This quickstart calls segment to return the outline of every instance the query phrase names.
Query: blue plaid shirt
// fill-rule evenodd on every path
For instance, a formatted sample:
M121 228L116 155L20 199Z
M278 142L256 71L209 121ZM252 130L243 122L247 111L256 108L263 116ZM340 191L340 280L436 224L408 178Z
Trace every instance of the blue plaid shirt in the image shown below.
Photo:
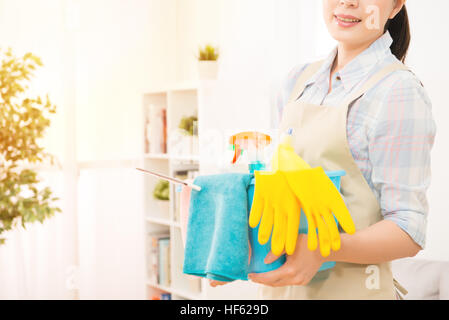
M419 245L424 249L428 208L426 194L431 178L431 150L433 146L436 132L436 125L432 115L432 105L424 87L414 74L405 70L397 70L389 75L371 89L363 96L350 105L347 123L347 135L350 148L355 161L373 192L376 196L382 210L383 217L394 222L410 236ZM332 90L328 95L330 70L337 53L337 45L331 52L318 72L307 81L305 91L298 101L306 101L313 104L330 106L337 106L353 92L355 87L385 66L399 60L391 52L390 47L393 41L388 30L364 51L348 63L344 68L333 75L332 82ZM308 64L299 64L292 69L283 83L276 102L280 118L298 77Z

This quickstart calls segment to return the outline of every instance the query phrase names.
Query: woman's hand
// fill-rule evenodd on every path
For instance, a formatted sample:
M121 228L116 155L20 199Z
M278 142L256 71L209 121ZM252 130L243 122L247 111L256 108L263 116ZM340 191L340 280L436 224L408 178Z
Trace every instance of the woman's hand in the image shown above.
M224 285L229 283L231 282L225 282L214 280L209 279L209 284L211 287L215 287ZM252 251L251 248L251 244L249 240L248 241L249 253L248 260L248 264L250 263L251 259L251 255Z
M224 285L229 283L230 282L225 282L214 280L209 279L209 283L211 287L215 287Z
M264 273L255 273L249 274L249 278L254 282L274 287L293 285L307 285L317 272L326 259L322 257L319 250L310 251L307 246L307 234L299 234L298 237L295 251L292 255L288 255L285 263L279 269ZM265 259L265 263L272 263L279 257L270 252Z

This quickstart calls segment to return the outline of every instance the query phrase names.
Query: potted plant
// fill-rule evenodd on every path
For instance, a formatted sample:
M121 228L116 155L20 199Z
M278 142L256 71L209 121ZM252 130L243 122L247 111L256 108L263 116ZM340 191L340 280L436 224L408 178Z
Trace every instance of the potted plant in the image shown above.
M197 116L190 116L188 117L183 117L180 122L178 127L184 135L183 143L185 144L186 148L184 153L192 155L198 154L198 133L197 126L198 120Z
M169 182L164 180L159 180L159 181L156 185L153 191L153 196L156 200L163 215L168 215L169 197Z
M217 48L207 43L203 48L199 47L199 54L197 58L199 62L199 75L200 79L214 80L217 79L218 73L218 63L219 53Z
M43 148L38 144L38 140L43 137L46 129L50 124L49 115L56 113L56 107L50 101L47 94L45 101L40 96L30 97L26 95L27 83L33 75L33 70L42 65L42 61L31 53L27 53L21 58L15 57L10 48L5 52L0 49L0 245L6 241L2 233L21 226L26 229L27 223L42 222L52 216L57 212L61 212L60 208L53 206L53 203L59 199L52 196L52 190L48 187L38 189L39 179L36 171L32 167L47 160L53 165L55 160L52 155L45 153Z

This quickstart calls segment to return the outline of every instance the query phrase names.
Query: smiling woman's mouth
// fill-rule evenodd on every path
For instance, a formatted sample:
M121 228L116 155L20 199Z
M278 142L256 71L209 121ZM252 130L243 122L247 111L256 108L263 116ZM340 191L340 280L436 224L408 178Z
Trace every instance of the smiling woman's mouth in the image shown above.
M338 25L344 27L349 27L354 26L361 22L362 20L354 18L345 18L335 15L334 14L334 18L335 18Z

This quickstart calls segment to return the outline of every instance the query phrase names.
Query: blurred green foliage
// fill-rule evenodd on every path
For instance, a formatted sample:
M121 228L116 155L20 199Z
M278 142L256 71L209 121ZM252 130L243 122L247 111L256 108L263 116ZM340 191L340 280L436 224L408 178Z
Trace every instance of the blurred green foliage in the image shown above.
M154 189L153 194L154 198L161 200L168 201L169 199L169 182L164 180L160 180L156 185Z
M182 129L182 132L187 135L194 136L192 135L197 134L197 130L195 130L197 125L198 118L195 116L191 116L189 117L183 117L180 122L178 128Z
M52 202L60 200L56 197L52 197L52 192L49 187L38 190L39 179L36 171L32 170L33 165L49 160L52 165L55 161L53 156L44 152L43 148L39 146L38 140L43 137L46 129L50 124L49 115L56 113L56 106L52 105L47 94L45 100L39 96L32 98L27 96L26 91L34 70L43 65L40 59L31 53L27 53L19 58L14 56L10 48L5 51L0 48L0 244L4 243L3 233L21 225L25 229L27 223L41 222L62 210L57 207L52 206Z
M200 46L199 51L199 56L197 57L199 61L214 61L218 60L219 57L218 48L213 47L213 46L209 44L202 48Z

